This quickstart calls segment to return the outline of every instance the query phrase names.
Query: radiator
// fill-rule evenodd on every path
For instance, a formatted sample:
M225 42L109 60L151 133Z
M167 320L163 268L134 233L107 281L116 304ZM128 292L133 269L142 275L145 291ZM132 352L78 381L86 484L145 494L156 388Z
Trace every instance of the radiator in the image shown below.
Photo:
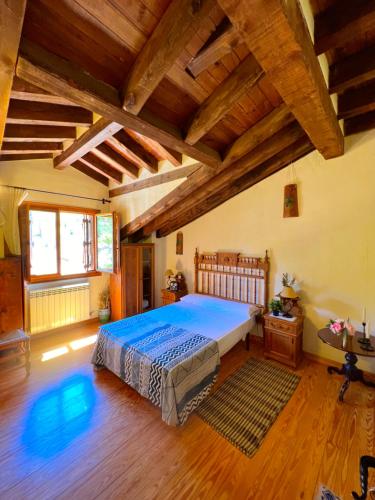
M89 287L89 283L83 283L81 284L67 285L51 288L32 290L29 291L30 323L30 333L33 334L50 330L81 321L89 319L90 315L89 296L90 292Z

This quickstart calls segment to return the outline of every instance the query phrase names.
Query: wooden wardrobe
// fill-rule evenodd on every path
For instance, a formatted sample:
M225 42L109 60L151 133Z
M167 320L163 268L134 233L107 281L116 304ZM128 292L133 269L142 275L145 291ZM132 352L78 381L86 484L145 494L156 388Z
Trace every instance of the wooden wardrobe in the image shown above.
M23 328L23 288L21 264L21 257L8 257L0 259L0 334L10 332L14 330Z
M138 244L122 243L120 254L120 271L111 275L110 282L111 306L111 319L114 321L150 310L154 307L154 244Z

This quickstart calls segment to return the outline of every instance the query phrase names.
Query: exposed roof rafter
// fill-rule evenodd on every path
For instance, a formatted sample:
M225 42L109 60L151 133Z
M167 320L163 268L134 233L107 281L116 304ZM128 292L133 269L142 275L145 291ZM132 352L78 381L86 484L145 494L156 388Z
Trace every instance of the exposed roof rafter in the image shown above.
M279 0L218 0L218 2L242 37L249 49L263 68L276 89L306 132L315 146L326 159L341 155L344 151L344 140L324 79L319 63L316 57L309 32L297 0L286 2Z

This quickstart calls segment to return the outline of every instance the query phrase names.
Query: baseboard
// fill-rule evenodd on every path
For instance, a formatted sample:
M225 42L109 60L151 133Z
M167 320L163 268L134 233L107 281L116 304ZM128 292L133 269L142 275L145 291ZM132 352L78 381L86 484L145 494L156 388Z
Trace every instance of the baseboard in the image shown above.
M335 366L341 369L342 363L311 353L304 351L304 357L319 364L327 366ZM364 371L363 372L366 378L370 380L375 382L375 373Z
M56 335L68 332L72 330L86 326L97 324L99 325L99 321L97 317L91 318L86 320L74 323L57 328L38 333L32 334L28 333L31 339L41 339L48 336L52 335Z

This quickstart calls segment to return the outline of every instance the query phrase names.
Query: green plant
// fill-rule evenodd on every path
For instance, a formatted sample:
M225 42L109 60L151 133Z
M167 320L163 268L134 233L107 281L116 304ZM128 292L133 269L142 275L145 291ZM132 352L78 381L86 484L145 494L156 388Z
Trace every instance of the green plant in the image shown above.
M108 309L110 306L110 294L109 287L106 287L106 288L102 290L99 296L99 309Z
M269 305L271 310L274 311L282 311L282 306L281 301L277 299L272 299Z
M289 277L289 274L287 273L283 273L282 280L282 285L285 287L291 287L295 284L296 280L295 277Z

